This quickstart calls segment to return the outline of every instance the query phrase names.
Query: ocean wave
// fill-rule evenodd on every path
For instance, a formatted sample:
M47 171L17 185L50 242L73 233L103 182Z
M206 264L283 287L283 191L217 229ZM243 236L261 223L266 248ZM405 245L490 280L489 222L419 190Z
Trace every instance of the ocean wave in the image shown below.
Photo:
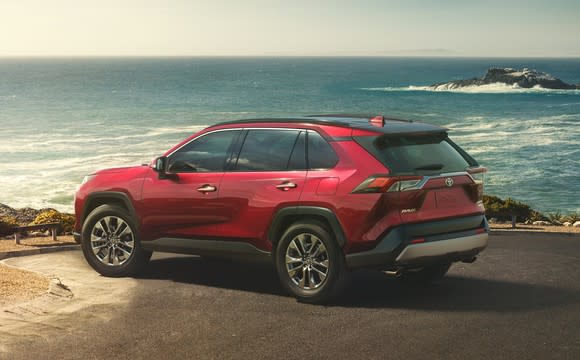
M67 133L56 133L51 135L52 139L46 139L46 134L32 134L23 136L19 136L12 140L6 142L0 143L0 152L7 154L40 154L43 149L49 149L53 152L76 152L89 147L94 147L96 152L105 149L117 150L123 148L129 148L135 150L150 148L151 149L166 150L178 142L195 133L207 127L207 125L192 125L194 126L155 128L146 130L140 133L129 134L125 135L99 135L87 133L83 134L78 134L72 137Z
M504 94L508 93L521 94L550 94L573 95L580 95L580 90L571 90L551 89L543 88L538 86L531 88L523 88L502 83L495 83L476 86L469 86L451 89L446 87L440 87L434 88L430 86L416 86L412 85L404 87L386 87L360 88L360 90L371 91L394 92L402 92L406 91L417 92L437 92L473 94Z

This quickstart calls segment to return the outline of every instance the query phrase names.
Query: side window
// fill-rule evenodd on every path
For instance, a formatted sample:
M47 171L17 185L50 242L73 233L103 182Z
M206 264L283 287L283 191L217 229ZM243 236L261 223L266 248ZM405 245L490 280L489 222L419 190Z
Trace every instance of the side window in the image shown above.
M205 135L187 144L169 157L168 171L172 172L205 172L224 171L226 161L226 157L233 139L238 132L233 130L231 131L219 131Z
M236 170L241 171L267 171L286 170L296 141L299 134L299 130L283 130L274 129L270 130L249 130L241 149L237 163Z
M338 157L330 145L323 139L321 135L313 131L308 131L308 165L309 169L329 169L334 167L338 161Z
M301 131L295 144L288 165L287 170L307 170L306 161L306 131Z

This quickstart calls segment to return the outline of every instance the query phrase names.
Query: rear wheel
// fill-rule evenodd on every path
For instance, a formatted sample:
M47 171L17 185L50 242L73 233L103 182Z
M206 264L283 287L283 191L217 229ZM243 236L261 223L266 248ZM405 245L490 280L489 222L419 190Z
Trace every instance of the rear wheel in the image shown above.
M277 273L285 289L301 301L311 303L322 303L327 302L337 296L345 286L347 273L344 257L340 248L331 234L320 222L303 222L294 224L287 229L279 242L275 253Z
M111 277L123 277L137 274L148 262L152 253L142 249L139 241L134 218L123 208L112 205L101 205L93 210L86 219L83 225L81 246L87 262L100 274Z
M442 279L450 268L452 263L441 263L437 264L428 266L418 269L414 270L409 270L402 273L399 279L404 282L408 283L425 284L433 283L438 281Z

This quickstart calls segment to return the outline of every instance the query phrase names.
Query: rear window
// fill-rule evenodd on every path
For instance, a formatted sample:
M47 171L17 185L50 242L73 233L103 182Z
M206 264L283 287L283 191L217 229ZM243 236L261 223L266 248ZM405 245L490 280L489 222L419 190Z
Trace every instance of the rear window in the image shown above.
M371 136L357 137L356 141L385 165L395 174L416 174L427 175L463 171L472 166L477 166L477 162L449 139L445 133L440 134L418 135L400 135L392 136L386 135L375 137Z

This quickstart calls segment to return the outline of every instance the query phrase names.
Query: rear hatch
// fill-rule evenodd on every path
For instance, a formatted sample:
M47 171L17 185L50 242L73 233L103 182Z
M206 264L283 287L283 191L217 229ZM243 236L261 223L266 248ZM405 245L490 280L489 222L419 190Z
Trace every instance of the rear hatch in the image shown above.
M454 217L468 216L483 213L482 197L483 193L483 175L485 168L480 167L476 161L457 145L449 139L445 131L431 133L407 134L382 134L374 136L363 136L355 137L356 141L383 164L389 170L388 174L373 175L359 186L353 192L382 192L391 199L389 207L397 206L402 223L414 223L431 221Z

